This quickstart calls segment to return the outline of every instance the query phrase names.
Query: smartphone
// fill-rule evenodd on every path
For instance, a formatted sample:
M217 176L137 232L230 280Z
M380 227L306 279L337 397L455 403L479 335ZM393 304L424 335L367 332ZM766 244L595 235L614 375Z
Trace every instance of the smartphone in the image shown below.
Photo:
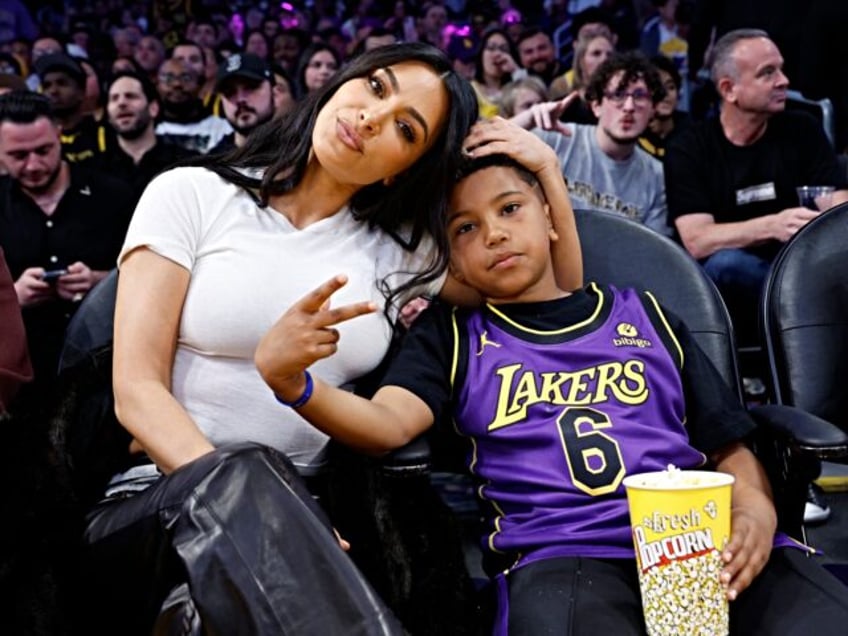
M66 269L58 269L52 270L45 271L41 278L42 281L50 283L54 282L60 277L68 273Z

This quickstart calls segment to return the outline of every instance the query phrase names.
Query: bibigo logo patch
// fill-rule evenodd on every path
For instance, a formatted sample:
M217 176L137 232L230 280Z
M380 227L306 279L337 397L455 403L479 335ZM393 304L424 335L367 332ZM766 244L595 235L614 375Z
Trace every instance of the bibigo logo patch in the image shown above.
M616 330L619 337L612 340L614 346L619 347L623 347L627 346L631 347L646 348L654 346L650 340L640 337L637 329L633 324L622 322L617 325Z

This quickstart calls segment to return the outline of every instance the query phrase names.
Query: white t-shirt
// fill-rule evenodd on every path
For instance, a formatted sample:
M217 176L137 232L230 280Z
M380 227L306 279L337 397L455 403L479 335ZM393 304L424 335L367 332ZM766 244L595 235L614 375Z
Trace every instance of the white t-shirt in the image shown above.
M166 141L177 145L188 150L202 154L206 154L218 145L223 138L234 131L226 119L214 115L210 115L196 122L182 123L167 121L161 121L155 128L156 135Z
M258 341L291 304L336 274L347 274L349 282L331 298L333 306L373 299L381 309L385 300L376 284L392 273L407 272L390 278L393 288L424 268L433 248L429 240L414 253L406 251L381 230L371 230L344 208L334 215L299 230L273 208L259 206L249 194L204 168L175 168L156 177L145 190L134 215L118 262L131 250L143 245L192 272L182 313L172 379L172 393L215 446L241 441L255 441L284 451L304 474L320 469L327 438L290 409L278 404L255 368L253 358ZM381 311L336 325L341 335L338 353L309 367L311 374L338 387L372 370L386 354L391 330ZM444 282L444 275L417 293L436 294Z

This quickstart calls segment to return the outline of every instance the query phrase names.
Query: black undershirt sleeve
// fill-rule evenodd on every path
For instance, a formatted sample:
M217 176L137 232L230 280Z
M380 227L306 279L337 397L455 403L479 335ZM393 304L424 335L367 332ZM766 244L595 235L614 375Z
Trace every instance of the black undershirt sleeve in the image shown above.
M686 426L692 445L705 454L709 454L731 443L743 440L756 428L756 424L693 337L684 323L673 313L663 310L683 352L683 366L681 373L687 417Z
M404 338L398 354L391 364L385 376L381 382L382 386L394 385L405 389L422 399L433 412L435 421L439 421L450 399L451 391L450 375L452 359L453 343L451 320L451 307L435 302L417 318Z

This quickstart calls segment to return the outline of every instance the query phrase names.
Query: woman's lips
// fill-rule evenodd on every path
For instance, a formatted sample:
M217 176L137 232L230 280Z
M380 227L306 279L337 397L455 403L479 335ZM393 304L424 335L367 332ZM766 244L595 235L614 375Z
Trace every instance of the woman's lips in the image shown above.
M342 143L357 152L362 153L362 139L354 129L353 127L343 120L339 119L337 122L337 134Z

